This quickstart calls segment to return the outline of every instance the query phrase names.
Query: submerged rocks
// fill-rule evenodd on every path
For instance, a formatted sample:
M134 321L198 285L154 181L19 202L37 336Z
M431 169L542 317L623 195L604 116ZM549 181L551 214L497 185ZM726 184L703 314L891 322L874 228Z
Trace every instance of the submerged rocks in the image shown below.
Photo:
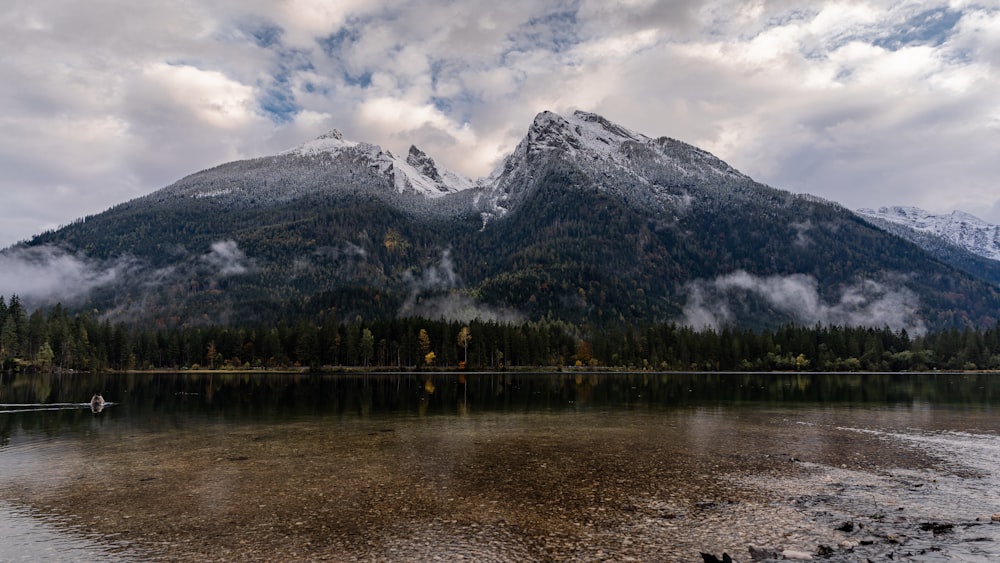
M752 561L761 561L779 558L779 551L773 548L762 547L751 545L748 548Z
M933 522L920 523L919 528L924 531L931 531L935 535L951 532L954 528L954 524Z
M770 561L779 560L802 561L813 561L813 555L808 552L797 550L763 547L753 545L749 545L748 550L752 561ZM734 563L735 560L727 553L723 553L721 558L713 554L702 552L700 555L705 563Z
M808 552L797 550L774 548L751 545L747 547L752 561L770 561L779 560L802 561L813 561L813 555ZM700 555L705 563L734 563L735 560L727 553L723 553L721 558L713 554L701 552Z
M855 526L854 522L850 521L846 521L840 525L835 528L836 530L849 533L854 531Z
M792 560L799 561L809 561L813 560L812 554L804 551L766 547L750 545L748 549L752 561Z

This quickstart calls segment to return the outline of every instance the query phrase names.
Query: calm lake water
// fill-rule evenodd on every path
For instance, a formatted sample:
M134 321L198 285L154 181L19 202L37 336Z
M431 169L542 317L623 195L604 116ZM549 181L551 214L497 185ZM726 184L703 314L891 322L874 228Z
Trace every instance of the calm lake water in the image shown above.
M179 373L175 374L0 376L0 561L159 560L564 560L697 561L702 551L749 561L748 545L804 552L831 560L989 561L1000 557L1000 524L990 520L1000 507L1000 377L981 374L351 374ZM86 401L98 390L110 404L94 414Z

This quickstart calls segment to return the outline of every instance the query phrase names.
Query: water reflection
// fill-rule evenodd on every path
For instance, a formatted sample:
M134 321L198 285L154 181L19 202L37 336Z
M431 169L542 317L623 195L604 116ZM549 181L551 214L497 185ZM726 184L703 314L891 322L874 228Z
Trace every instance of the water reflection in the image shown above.
M96 389L108 399L148 412L216 413L225 416L285 417L303 413L356 414L366 415L406 411L427 414L453 414L473 409L490 411L619 407L634 408L673 407L713 404L740 405L744 404L905 405L924 403L939 405L991 406L1000 396L1000 378L985 374L787 374L567 373L549 374L481 373L327 374L222 373L11 375L0 376L0 403L7 405L76 405L90 398ZM67 413L66 421L77 418Z
M981 374L814 374L498 373L292 374L216 372L164 374L4 376L0 380L0 500L50 511L92 532L166 550L164 557L181 560L208 548L216 558L266 559L277 542L300 554L290 559L451 559L498 552L497 560L584 559L688 560L700 550L745 549L747 542L780 542L802 549L867 537L843 535L834 528L847 519L870 518L873 491L884 508L891 498L914 514L933 513L958 525L992 513L1000 483L991 473L998 457L1000 422L991 411L1000 380ZM918 520L900 524L884 520L886 537L921 533ZM881 557L899 545L880 540L865 555ZM93 413L87 401L98 390L108 402L101 413ZM94 493L108 500L94 505Z
M146 416L208 416L263 421L315 414L368 416L404 412L426 415L459 414L488 411L576 410L594 408L650 409L707 405L749 406L774 405L878 405L917 406L924 404L989 408L1000 398L1000 378L985 374L791 374L564 373L550 374L484 373L326 374L218 373L134 374L8 374L0 376L0 420L0 446L9 442L14 430L53 432L80 424L90 413L79 408L96 390L119 406L107 415L124 418L135 412Z

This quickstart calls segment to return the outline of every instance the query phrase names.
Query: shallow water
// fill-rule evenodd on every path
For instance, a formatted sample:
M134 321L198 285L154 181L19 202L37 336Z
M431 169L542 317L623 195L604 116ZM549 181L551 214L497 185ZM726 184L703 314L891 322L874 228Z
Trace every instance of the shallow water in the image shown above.
M699 552L728 553L747 562L749 544L808 552L835 560L989 560L1000 556L1000 526L989 519L1000 507L1000 419L994 410L1000 379L985 375L731 374L510 374L296 375L222 374L5 376L0 381L0 561L59 557L51 553L75 549L133 560L431 560L700 560ZM112 404L95 415L84 402L97 390Z

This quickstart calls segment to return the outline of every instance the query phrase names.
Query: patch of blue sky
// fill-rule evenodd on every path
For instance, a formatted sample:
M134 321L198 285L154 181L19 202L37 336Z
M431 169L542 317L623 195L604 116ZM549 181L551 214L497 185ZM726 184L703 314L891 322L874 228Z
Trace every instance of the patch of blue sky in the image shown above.
M340 59L344 50L357 42L360 37L360 30L356 28L345 26L340 29L335 33L315 39L317 43L325 54L331 58Z
M264 95L260 98L258 105L261 111L273 122L279 124L291 122L295 116L301 109L297 103L293 94L289 89L283 88L270 88L264 91Z
M358 87L364 89L371 86L373 72L369 71L364 71L355 73L344 71L342 74L342 78L345 84L349 86Z
M342 70L340 77L344 84L353 87L368 88L372 81L372 70L362 70L350 69L345 56L361 37L360 28L355 24L348 24L331 34L326 36L317 38L316 42L327 57L339 62Z
M279 26L268 23L255 23L257 24L246 25L241 29L251 38L258 47L268 49L276 46L280 46L284 30Z
M445 114L449 114L453 108L453 104L451 100L447 98L433 96L429 99L435 108Z
M578 8L574 3L570 3L568 7L549 12L541 16L530 19L508 35L507 39L514 45L512 51L522 51L526 48L531 50L540 49L556 53L563 52L577 45L580 41L578 30Z
M471 92L464 92L455 96L447 97L431 96L430 101L437 110L458 122L463 124L471 122L474 108L479 105L480 101Z
M315 82L306 80L301 86L302 90L309 94L313 94L325 97L331 94L330 88L324 85L315 83Z
M429 67L431 83L433 87L437 87L438 83L442 76L446 73L450 66L446 60L442 58L436 58L429 61L428 65Z
M922 45L939 46L951 36L956 25L962 17L962 12L943 7L919 13L908 20L902 25L892 30L890 34L877 38L872 44L886 49L895 51L911 45Z
M272 121L276 123L289 123L301 109L297 102L293 88L293 79L296 73L314 70L310 50L284 47L281 41L282 30L278 26L259 24L251 29L246 27L248 34L259 47L267 49L275 54L274 68L269 79L259 82L263 94L258 101L259 110Z

